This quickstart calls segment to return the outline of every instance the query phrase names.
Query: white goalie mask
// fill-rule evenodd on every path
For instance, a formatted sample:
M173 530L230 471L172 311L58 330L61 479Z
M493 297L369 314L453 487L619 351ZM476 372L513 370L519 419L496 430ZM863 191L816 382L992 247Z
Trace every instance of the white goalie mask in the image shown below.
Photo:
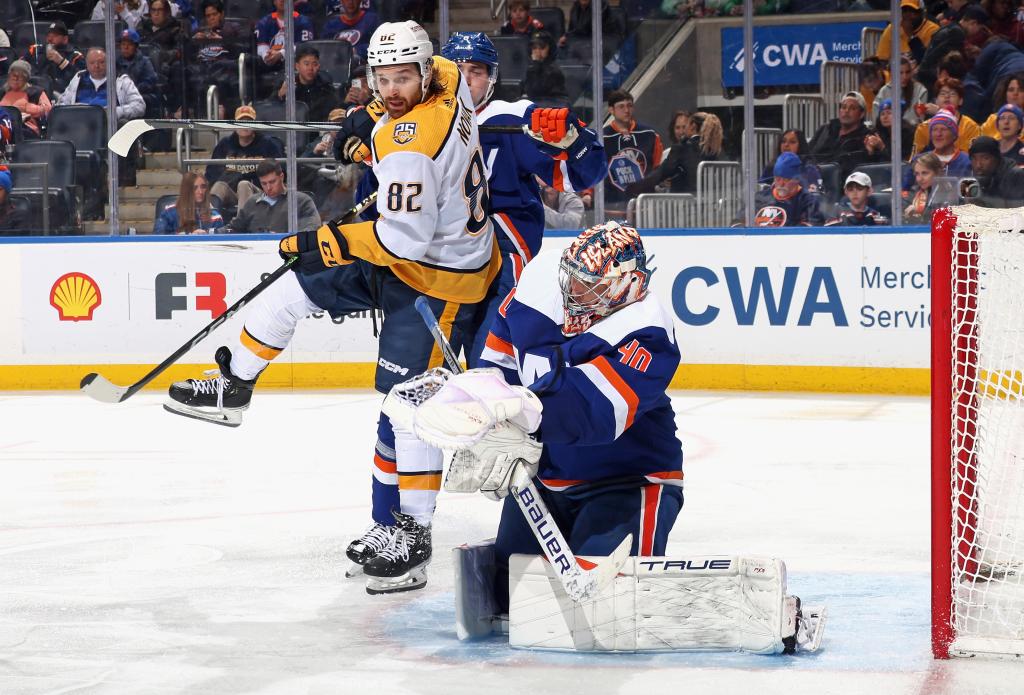
M427 33L418 23L409 20L402 22L382 23L372 34L367 51L367 85L376 96L380 96L376 83L375 68L401 64L414 63L418 65L421 78L421 97L427 93L431 77L433 46Z

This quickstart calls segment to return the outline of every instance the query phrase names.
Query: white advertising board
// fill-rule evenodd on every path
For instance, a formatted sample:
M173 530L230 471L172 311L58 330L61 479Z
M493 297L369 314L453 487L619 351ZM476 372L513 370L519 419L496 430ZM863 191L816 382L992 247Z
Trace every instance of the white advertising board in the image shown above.
M651 283L656 293L674 312L685 371L686 366L926 370L929 358L929 234L917 232L763 234L749 235L732 230L657 230L644 237L657 270ZM273 239L222 238L211 240L165 240L0 244L0 259L6 269L0 284L8 299L1 312L0 363L9 369L18 365L152 365L160 361L280 264ZM370 364L376 362L376 343L368 311L334 320L323 314L301 322L292 345L274 364ZM210 363L215 345L235 342L245 316L244 310L183 359L184 364ZM546 248L564 248L570 237L557 236L546 241ZM715 387L714 383L695 383L696 387Z

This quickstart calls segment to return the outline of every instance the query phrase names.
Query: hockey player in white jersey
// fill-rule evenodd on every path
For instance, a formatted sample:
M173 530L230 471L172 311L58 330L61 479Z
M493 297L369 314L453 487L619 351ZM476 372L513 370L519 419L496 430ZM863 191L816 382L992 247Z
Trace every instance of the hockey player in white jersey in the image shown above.
M210 379L191 379L171 385L168 411L231 426L239 425L261 371L289 344L298 321L314 312L326 311L335 317L355 311L382 309L385 317L380 332L375 387L383 394L404 377L441 364L441 355L413 305L417 297L424 296L456 350L469 338L477 308L499 271L500 259L489 216L487 183L471 96L455 63L434 55L428 35L417 23L408 21L382 24L372 35L367 54L367 80L386 111L369 133L373 171L378 181L378 221L341 225L328 223L317 230L293 234L280 240L282 256L298 256L296 270L275 283L250 306L236 350L223 346L215 352L220 374ZM389 546L424 562L430 555L429 522L441 474L440 453L394 431L387 417L380 415L374 463L385 481L395 484L401 479L401 515L388 508L374 509L374 533L364 550L375 553Z

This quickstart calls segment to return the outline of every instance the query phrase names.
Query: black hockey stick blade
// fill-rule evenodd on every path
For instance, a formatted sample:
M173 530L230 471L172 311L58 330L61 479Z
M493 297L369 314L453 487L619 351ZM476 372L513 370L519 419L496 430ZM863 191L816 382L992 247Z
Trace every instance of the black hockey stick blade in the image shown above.
M80 390L95 400L107 403L118 403L128 399L144 387L245 306L288 271L297 260L298 256L292 256L274 271L215 319L137 382L129 386L117 386L98 373L90 373L84 376L80 383ZM349 223L376 201L377 194L374 192L347 212L338 222Z
M342 129L342 124L331 122L259 121L245 119L239 120L173 119L132 119L121 126L109 140L108 145L118 156L126 157L138 138L148 132L160 129L219 130L247 129L265 131L285 131L308 132L338 131ZM527 132L527 126L507 125L481 125L478 130L486 133L511 134Z

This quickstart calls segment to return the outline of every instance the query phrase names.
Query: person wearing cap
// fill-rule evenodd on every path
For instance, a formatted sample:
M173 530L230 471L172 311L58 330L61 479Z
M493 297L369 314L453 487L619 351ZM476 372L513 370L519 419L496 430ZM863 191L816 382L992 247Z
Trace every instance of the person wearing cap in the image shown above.
M162 97L158 75L149 57L139 50L140 37L137 31L129 28L123 31L119 38L119 55L117 61L117 74L128 74L146 103L145 115L149 117L160 117L162 108Z
M17 109L21 113L22 123L22 130L21 134L23 138L36 139L41 137L41 126L40 121L48 115L52 107L51 101L42 89L28 83L31 76L31 67L28 62L21 60L15 60L8 69L7 79L3 91L0 95L0 106Z
M115 0L113 4L114 10L117 17L125 22L129 29L136 29L144 16L149 13L149 8L147 0ZM93 9L91 19L95 21L105 19L107 0L98 0Z
M959 136L957 118L951 111L941 110L927 122L929 130L929 140L925 149L934 153L942 163L943 167L942 175L960 178L971 175L971 168L970 159L967 153L958 146ZM913 166L905 170L903 176L903 190L909 190L913 182ZM922 153L918 153L911 160L912 165Z
M997 111L997 122L998 140L1000 147L1000 153L1003 159L1012 160L1018 166L1024 166L1024 140L1024 110L1013 104L1006 104Z
M864 121L867 109L863 96L858 91L852 91L843 95L839 103L838 116L820 127L810 142L808 158L817 163L838 163L844 174L851 169L852 165L845 161L851 155L858 153L862 156L865 150L864 139L869 131Z
M320 54L316 47L306 44L296 46L294 58L295 70L295 99L307 105L307 120L313 122L322 122L327 119L331 111L339 107L341 103L339 95L332 82L321 74L320 65ZM282 82L276 94L278 101L284 101L287 94L287 80Z
M834 216L826 222L824 226L866 226L885 225L889 224L889 218L868 205L869 198L873 191L872 182L869 176L865 173L855 171L848 176L844 184L845 197L836 206Z
M85 56L70 45L69 33L65 24L59 20L50 24L46 32L46 44L31 44L22 59L31 64L37 73L44 74L51 79L54 93L59 94L63 92L74 75L87 66Z
M904 54L910 53L916 61L920 61L934 34L939 30L939 26L934 22L926 18L920 0L900 0L901 18L899 30L900 52ZM884 29L876 52L876 56L886 61L890 59L892 42L891 35L891 24Z
M910 58L904 54L901 58L900 67L900 84L901 100L904 105L901 110L901 115L904 122L913 127L921 121L921 117L917 111L918 105L928 104L928 90L922 83L915 79L914 66ZM891 92L891 84L887 82L881 88L876 96L874 121L877 122L878 118L879 105L887 99L892 99Z
M210 193L220 198L225 206L240 206L251 196L259 193L259 180L255 173L259 160L284 157L284 148L279 140L262 132L247 128L239 128L235 132L220 139L214 148L211 159L239 159L237 163L207 165L206 176L211 185ZM256 110L252 106L242 105L235 110L234 117L235 121L256 120L257 116Z
M944 77L936 81L935 87L936 95L935 112L943 111L955 118L957 125L957 147L961 150L966 151L975 138L981 134L981 128L975 120L960 111L964 96L964 85L959 79ZM913 142L915 154L925 151L929 148L931 121L930 119L919 124L915 129Z
M980 136L972 144L969 152L972 172L977 182L976 188L967 181L962 182L962 189L966 202L989 208L1007 208L1024 206L1024 170L1016 166L1016 162L1002 157L998 141L987 136Z
M340 0L339 11L331 16L321 30L319 38L324 39L345 41L352 44L355 54L364 59L371 35L380 23L378 15L372 11L363 7L361 0ZM341 79L345 76L339 75L334 77Z
M6 167L0 166L0 236L26 235L30 232L28 216L23 210L18 209L10 198L12 187L11 173Z
M532 101L545 100L567 100L567 94L564 75L555 60L557 50L554 37L547 31L537 31L530 37L530 49L531 53L524 83L524 90L527 98Z
M879 105L879 110L874 129L865 138L866 155L863 162L882 163L891 161L891 152L893 117L892 99L885 99ZM914 128L905 121L901 121L901 150L900 157L901 161L908 161L911 155L913 142ZM905 104L900 106L905 109Z
M791 152L784 152L777 158L773 171L773 182L770 190L758 192L755 201L755 209L754 226L761 227L822 226L826 220L821 209L821 195L805 190L801 184L802 166L799 156ZM741 226L743 222L742 209L734 221L733 226Z

